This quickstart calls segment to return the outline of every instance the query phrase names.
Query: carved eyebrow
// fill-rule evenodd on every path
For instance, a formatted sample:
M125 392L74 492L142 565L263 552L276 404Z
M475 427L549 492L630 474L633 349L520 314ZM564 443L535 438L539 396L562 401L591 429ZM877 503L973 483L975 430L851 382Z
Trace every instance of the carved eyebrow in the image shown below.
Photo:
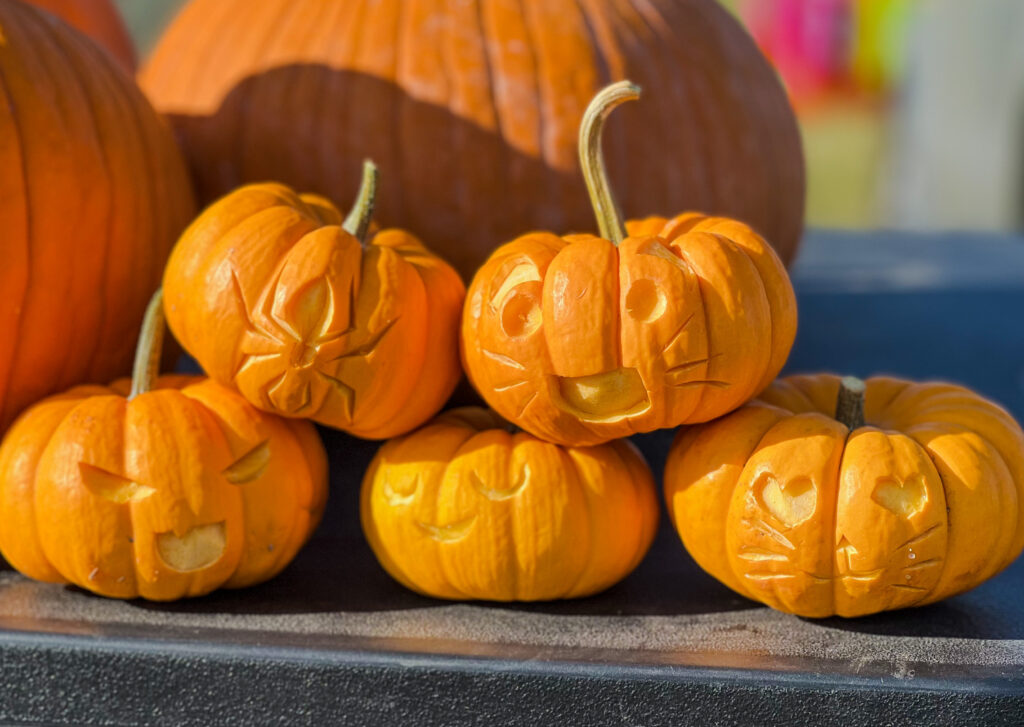
M94 495L110 501L116 504L123 504L144 499L155 492L154 488L141 484L121 475L86 462L79 462L79 469L83 484Z
M269 464L270 454L269 440L264 440L223 470L222 474L229 483L237 485L248 483L262 476Z

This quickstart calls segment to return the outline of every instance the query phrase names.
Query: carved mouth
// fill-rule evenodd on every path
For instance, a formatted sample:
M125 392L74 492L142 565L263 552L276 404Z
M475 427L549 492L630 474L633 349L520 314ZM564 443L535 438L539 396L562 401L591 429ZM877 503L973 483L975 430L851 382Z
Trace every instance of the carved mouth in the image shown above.
M622 367L610 371L579 377L555 377L559 396L555 404L584 421L610 423L647 412L651 404L644 382L636 368Z
M175 571L186 572L201 570L216 563L223 555L226 549L226 532L225 521L196 526L180 537L171 532L160 533L156 535L156 550L163 563Z

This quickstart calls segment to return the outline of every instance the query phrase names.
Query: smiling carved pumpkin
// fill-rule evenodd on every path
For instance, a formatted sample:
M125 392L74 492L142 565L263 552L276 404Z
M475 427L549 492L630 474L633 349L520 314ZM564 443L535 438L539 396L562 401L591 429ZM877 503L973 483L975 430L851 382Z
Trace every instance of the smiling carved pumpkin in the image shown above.
M376 192L376 168L368 162L359 201L346 221L329 201L313 195L301 195L280 184L256 184L240 188L207 208L182 235L171 255L164 278L168 324L180 342L214 380L238 390L253 406L278 415L310 419L364 438L386 438L409 431L437 413L461 377L457 345L458 323L466 288L456 272L409 233L394 228L377 232L365 243Z
M532 601L585 596L606 589L632 572L649 548L657 526L658 510L651 473L636 449L625 440L588 448L562 448L522 432L510 433L502 419L483 409L467 408L446 412L418 431L384 444L363 480L361 512L363 530L380 563L393 578L417 592L440 598Z
M701 567L737 592L784 611L810 617L855 616L935 602L979 585L1012 562L1024 545L1024 432L1004 410L959 386L877 378L863 382L824 375L791 377L777 381L754 402L715 422L681 431L671 449L665 473L665 493L671 517L688 551Z
M156 297L147 314L133 381L121 380L108 387L82 386L45 400L26 411L9 430L0 449L0 550L11 565L26 575L42 581L73 584L108 597L166 600L201 595L220 587L245 587L271 578L289 563L317 524L326 500L326 457L315 431L310 423L262 415L237 394L205 378L177 376L152 381L159 355L160 301Z
M524 235L496 250L471 282L462 325L462 352L467 374L482 396L501 415L535 435L560 444L586 445L657 429L710 420L737 407L766 387L783 366L796 334L796 305L792 287L782 264L769 245L747 225L734 220L687 213L672 219L656 218L622 224L605 175L599 140L604 118L615 105L639 95L635 87L627 82L611 85L595 97L580 128L580 156L602 235L559 236L542 231Z

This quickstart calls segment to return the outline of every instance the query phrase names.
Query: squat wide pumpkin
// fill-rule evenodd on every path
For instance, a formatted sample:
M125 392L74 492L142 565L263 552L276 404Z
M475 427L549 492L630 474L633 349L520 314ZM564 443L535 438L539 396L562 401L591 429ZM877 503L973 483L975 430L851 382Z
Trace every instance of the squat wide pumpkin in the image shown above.
M591 445L639 432L710 420L736 408L767 386L783 366L796 334L795 296L781 261L761 237L742 222L690 213L668 220L659 217L625 225L632 235L627 238L606 178L599 140L605 116L620 102L638 97L639 89L623 81L597 94L580 127L580 158L602 235L559 236L546 232L529 233L497 249L471 282L462 324L462 352L467 374L482 396L499 414L537 436L562 444Z
M81 386L37 404L17 419L0 446L0 552L19 572L41 581L73 584L108 597L165 600L201 595L220 587L246 587L273 577L290 562L317 524L326 500L326 457L312 424L263 415L233 392L205 378L177 376L153 380L159 356L159 339L163 324L159 294L151 304L140 340L133 381L117 381L109 387Z
M438 598L530 601L582 597L606 589L632 572L649 548L657 526L658 510L651 473L636 449L625 440L588 448L563 448L521 432L510 433L502 419L483 409L467 408L448 411L418 431L383 445L363 480L361 513L363 530L380 563L393 578L417 592Z
M185 232L173 251L164 276L168 323L180 342L214 380L237 389L255 407L282 416L308 418L364 438L388 438L420 425L439 410L461 377L456 331L466 289L457 273L410 234L394 228L378 232L365 244L376 192L377 168L367 162L360 199L346 221L329 201L313 195L300 195L280 184L255 184L238 189L206 209Z
M854 616L931 603L975 587L1013 562L1024 546L1024 432L1004 410L959 386L876 377L866 382L822 375L792 377L775 382L758 400L715 422L681 431L671 449L665 473L665 493L672 519L692 557L707 571L737 592L784 611L810 617Z

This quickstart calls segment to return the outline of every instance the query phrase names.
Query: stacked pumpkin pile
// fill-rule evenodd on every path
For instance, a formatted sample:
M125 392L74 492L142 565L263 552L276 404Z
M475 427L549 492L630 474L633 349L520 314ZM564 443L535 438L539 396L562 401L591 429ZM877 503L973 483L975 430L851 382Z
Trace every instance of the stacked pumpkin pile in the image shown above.
M1024 434L1004 410L957 386L815 376L776 380L795 338L797 304L782 261L753 227L795 242L803 186L795 130L779 87L749 41L713 2L595 3L527 1L515 12L487 0L444 23L396 11L402 4L264 0L234 35L217 36L218 24L241 18L236 0L193 0L168 32L143 79L157 103L173 114L205 201L218 198L188 225L162 268L169 244L194 213L184 167L162 121L108 56L54 18L12 0L0 0L0 73L11 102L0 122L20 131L19 143L0 151L11 190L2 203L22 256L0 274L21 303L2 309L0 426L24 406L68 385L119 372L147 292L163 280L144 317L131 381L75 388L29 407L7 432L0 450L0 549L14 567L42 581L70 582L108 596L169 599L265 581L286 566L316 527L326 499L327 463L311 421L384 443L364 478L361 509L365 535L385 570L411 589L439 598L529 600L585 596L619 582L642 560L658 526L653 474L625 436L680 426L664 476L669 512L687 548L701 566L738 592L783 610L810 616L854 615L929 602L971 588L1006 566L1024 547ZM693 213L623 222L602 153L602 132L614 108L640 95L632 82L612 83L577 110L605 75L635 72L653 87L627 143L647 149L644 165L627 178L628 207L671 207L680 193L754 223ZM502 42L454 45L466 64L445 87L451 110L412 99L448 72L436 52L439 26L456 38L503 33ZM564 156L569 124L599 235L526 232L535 226L583 226ZM165 317L177 339L210 377L157 376ZM359 51L358 35L386 27L404 43L426 42L408 61ZM722 65L714 70L685 56L674 34L696 33L694 22L720 31L698 39ZM464 370L492 411L469 407L438 414ZM678 99L689 83L728 112L710 119ZM457 270L405 229L376 227L381 218L414 228L473 278L467 292ZM382 164L365 163L357 191L336 166L368 151ZM258 178L277 178L356 202L345 216L326 198ZM483 100L476 92L492 65L506 73ZM472 127L457 113L473 96L482 115ZM536 69L511 49L534 38ZM738 83L758 104L730 103ZM713 164L696 154L702 141L716 156ZM622 151L613 170L637 164ZM672 63L694 68L679 82ZM228 46L234 61L210 64ZM575 71L546 75L556 61ZM571 56L583 44L590 64Z

